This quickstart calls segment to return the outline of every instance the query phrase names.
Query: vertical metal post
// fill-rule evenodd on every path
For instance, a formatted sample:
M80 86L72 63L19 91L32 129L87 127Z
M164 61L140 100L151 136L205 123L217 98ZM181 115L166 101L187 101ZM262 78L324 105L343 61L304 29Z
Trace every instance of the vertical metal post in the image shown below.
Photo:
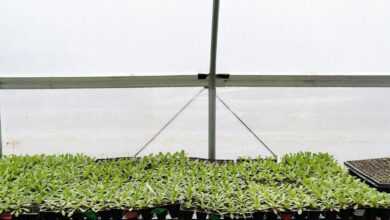
M216 91L216 68L217 52L218 30L219 8L219 0L213 0L213 9L212 22L211 41L210 60L209 79L208 83L209 97L209 129L208 127L209 135L209 150L208 155L209 159L215 159L216 149Z

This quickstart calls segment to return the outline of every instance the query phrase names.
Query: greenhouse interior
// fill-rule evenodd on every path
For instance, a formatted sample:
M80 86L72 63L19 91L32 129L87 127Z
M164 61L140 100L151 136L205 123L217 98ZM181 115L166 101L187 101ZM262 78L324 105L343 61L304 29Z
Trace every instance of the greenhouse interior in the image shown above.
M83 0L52 1L2 0L0 7L0 220L290 220L390 220L390 105L387 101L390 91L390 28L390 3L385 0L311 0L242 1L224 0L131 0Z

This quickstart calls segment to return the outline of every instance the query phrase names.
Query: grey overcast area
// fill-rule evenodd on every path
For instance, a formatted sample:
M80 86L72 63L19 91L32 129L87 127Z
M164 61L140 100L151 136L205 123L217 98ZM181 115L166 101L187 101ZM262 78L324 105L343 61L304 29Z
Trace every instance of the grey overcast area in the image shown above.
M210 0L68 0L64 1L42 0L1 0L0 5L0 75L13 75L116 74L146 74L155 75L208 73L212 6ZM323 73L342 74L390 74L390 1L386 0L293 0L221 0L217 72L221 73L244 74L319 74ZM0 104L3 150L5 154L82 153L98 157L131 156L175 114L200 88L141 88L133 89L24 90L0 90ZM231 107L278 155L300 151L329 152L340 161L390 156L390 88L220 88L216 91ZM142 154L183 150L192 156L207 157L207 90L159 136ZM221 104L217 102L217 158L235 158L245 156L270 155L256 140Z

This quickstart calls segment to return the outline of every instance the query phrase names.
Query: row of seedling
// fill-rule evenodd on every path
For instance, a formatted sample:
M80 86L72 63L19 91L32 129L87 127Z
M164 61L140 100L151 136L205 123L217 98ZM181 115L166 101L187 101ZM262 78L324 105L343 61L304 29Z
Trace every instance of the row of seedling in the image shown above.
M138 158L122 158L114 160L100 160L82 155L34 156L9 156L0 160L0 213L10 213L15 217L38 212L58 213L63 216L78 218L86 213L102 213L106 210L154 210L154 216L164 216L164 209L156 209L163 207L167 208L173 217L195 209L201 216L223 216L227 218L239 218L251 216L255 213L304 213L310 210L322 210L338 213L342 210L369 208L390 208L390 194L381 193L348 174L330 155L321 153L298 153L285 155L279 161L269 158L242 159L237 161L210 161L197 158L189 158L182 152L177 153L150 155Z

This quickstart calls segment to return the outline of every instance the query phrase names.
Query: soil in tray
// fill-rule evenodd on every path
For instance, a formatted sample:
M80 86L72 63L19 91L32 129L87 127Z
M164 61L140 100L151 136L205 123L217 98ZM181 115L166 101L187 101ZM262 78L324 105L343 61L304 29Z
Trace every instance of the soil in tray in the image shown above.
M383 184L387 185L390 184L390 158L382 158L378 159L359 160L353 161L348 161L344 164L349 167L355 169L359 172L360 172L367 177L376 182L379 184Z

